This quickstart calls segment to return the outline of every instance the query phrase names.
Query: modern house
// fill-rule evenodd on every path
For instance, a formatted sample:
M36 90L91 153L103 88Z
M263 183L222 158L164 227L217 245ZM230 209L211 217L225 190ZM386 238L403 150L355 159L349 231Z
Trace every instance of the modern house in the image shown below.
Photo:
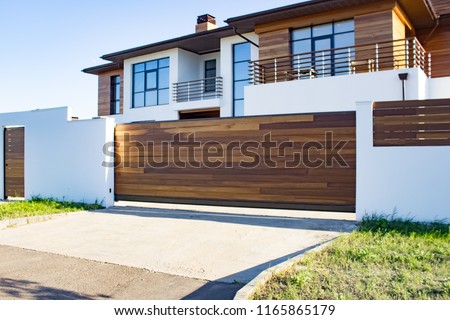
M180 37L104 55L107 64L88 68L82 71L98 76L98 115L115 117L117 123L205 118L354 110L356 101L392 101L406 99L448 98L450 83L450 2L443 0L314 0L228 19L227 26L218 28L214 17L207 14L198 17L195 33Z
M214 17L207 14L198 17L194 33L176 38L104 55L108 63L82 70L98 76L98 118L86 120L73 120L68 108L0 114L1 137L4 142L0 149L0 197L31 197L35 195L86 201L100 201L109 207L119 200L341 211L355 212L360 220L367 212L390 213L395 209L403 216L426 221L450 218L450 74L450 2L446 0L311 0L288 6L228 19L226 27L218 27Z

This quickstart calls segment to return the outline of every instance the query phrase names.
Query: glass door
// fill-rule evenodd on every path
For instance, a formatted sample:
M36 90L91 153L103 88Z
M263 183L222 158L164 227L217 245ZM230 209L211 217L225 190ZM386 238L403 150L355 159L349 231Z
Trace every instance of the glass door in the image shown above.
M317 76L322 77L329 76L333 75L333 54L331 50L333 48L332 41L332 36L323 36L325 37L314 38L313 41L314 61L314 66ZM327 51L321 51L325 49Z

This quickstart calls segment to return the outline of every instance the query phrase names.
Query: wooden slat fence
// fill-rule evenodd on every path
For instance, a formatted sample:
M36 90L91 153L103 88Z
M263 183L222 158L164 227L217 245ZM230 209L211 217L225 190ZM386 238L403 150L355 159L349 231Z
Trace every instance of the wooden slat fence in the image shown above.
M378 102L374 103L373 118L373 134L374 146L380 147L383 146L446 146L450 145L450 99L436 99L432 100L421 100L407 101L385 102Z

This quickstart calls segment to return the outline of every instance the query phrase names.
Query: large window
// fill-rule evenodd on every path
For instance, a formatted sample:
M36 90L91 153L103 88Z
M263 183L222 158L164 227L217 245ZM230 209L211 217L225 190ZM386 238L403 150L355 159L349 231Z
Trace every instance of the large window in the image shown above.
M249 65L251 58L251 50L250 43L246 42L245 43L235 44L233 47L233 116L244 116L244 87L250 84Z
M291 35L291 50L293 55L302 54L298 61L300 65L296 66L300 69L305 69L312 67L319 73L321 72L330 75L338 74L349 69L349 61L353 58L354 52L354 48L329 51L332 49L347 47L351 47L355 45L354 27L354 20L346 20L337 22L308 27L292 30ZM310 53L317 51L322 51L325 50L325 54L319 53ZM322 66L325 66L326 70L322 71ZM294 57L293 63L296 62Z
M111 94L110 99L110 114L112 115L116 114L120 114L120 89L121 77L119 76L112 76L111 78L110 91Z
M154 60L142 63L136 64L133 67L133 103L132 105L134 108L148 106L164 105L169 103L169 58L163 58L165 59Z

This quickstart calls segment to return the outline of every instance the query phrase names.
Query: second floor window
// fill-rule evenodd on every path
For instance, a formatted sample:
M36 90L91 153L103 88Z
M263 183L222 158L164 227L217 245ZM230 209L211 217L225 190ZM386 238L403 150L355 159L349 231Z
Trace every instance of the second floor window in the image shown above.
M353 58L355 41L354 28L354 20L345 20L331 23L296 29L291 31L291 51L293 55L300 55L293 58L294 67L301 69L308 69L313 66L319 75L327 76L341 73L348 70L348 60ZM337 48L345 48L340 50L331 50Z
M133 108L149 106L163 105L169 103L169 58L162 59L159 59L133 65Z
M248 69L251 58L251 48L250 43L246 42L242 43L236 44L233 47L233 112L233 116L245 116L244 107L244 88L250 84L250 77Z
M216 66L216 60L207 60L209 61L205 61L205 85L204 92L215 92L216 90L216 79L215 79L217 75Z
M121 77L119 76L112 76L111 79L110 94L111 92L110 105L110 114L112 115L116 114L120 114L120 90L121 84L120 86L121 81Z

